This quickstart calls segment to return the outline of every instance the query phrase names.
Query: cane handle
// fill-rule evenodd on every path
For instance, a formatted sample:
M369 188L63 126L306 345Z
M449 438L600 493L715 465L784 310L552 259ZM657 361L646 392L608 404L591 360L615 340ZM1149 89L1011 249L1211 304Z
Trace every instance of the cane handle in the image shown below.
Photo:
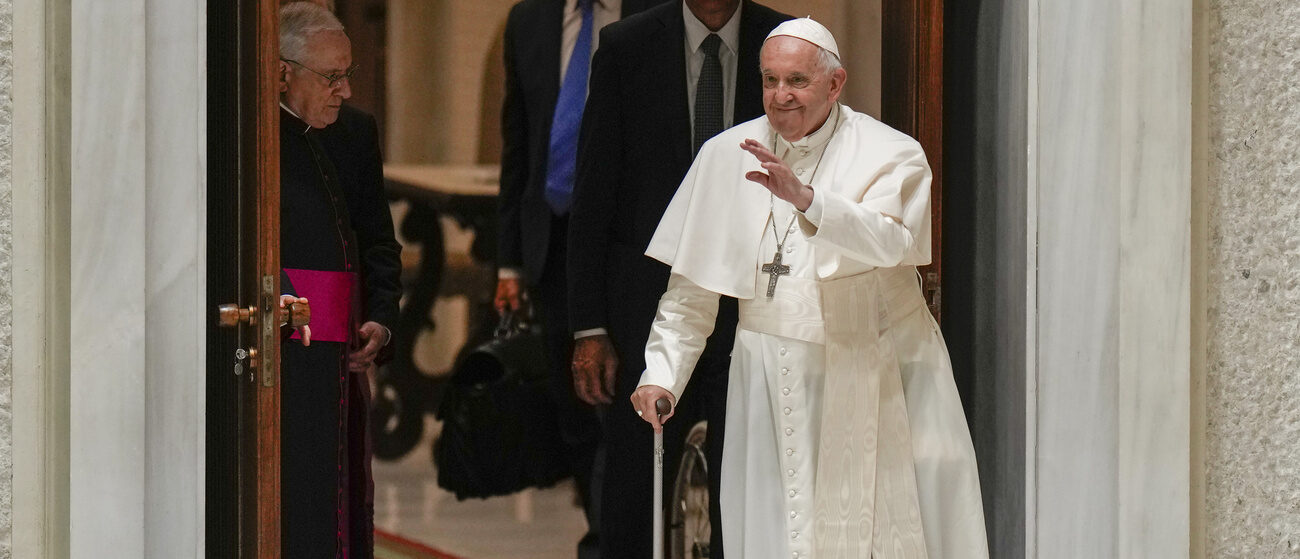
M672 405L667 398L661 397L655 403L656 413L661 416L666 415L672 411Z

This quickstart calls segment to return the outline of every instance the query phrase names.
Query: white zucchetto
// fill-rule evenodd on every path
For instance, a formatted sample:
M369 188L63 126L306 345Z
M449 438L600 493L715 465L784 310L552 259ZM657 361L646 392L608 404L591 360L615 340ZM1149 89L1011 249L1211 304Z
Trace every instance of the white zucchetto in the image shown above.
M835 39L827 28L808 17L784 21L770 32L765 41L777 36L790 36L804 40L820 47L840 58L840 54Z

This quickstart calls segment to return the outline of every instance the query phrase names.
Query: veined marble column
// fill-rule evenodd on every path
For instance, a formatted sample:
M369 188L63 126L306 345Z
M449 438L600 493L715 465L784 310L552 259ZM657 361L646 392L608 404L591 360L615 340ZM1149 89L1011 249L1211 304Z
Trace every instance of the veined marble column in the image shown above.
M204 350L205 290L203 250L205 243L205 4L199 0L126 0L119 2L72 0L71 39L72 65L71 247L70 544L72 557L102 557L109 548L114 557L185 557L203 554Z
M1189 256L1191 181L1191 2L1165 0L1137 3L1112 0L1086 3L1030 2L1030 200L1028 221L1036 225L1036 259L1029 262L1037 315L1030 319L1030 424L1036 428L1029 441L1030 557L1187 557L1189 540L1190 335Z

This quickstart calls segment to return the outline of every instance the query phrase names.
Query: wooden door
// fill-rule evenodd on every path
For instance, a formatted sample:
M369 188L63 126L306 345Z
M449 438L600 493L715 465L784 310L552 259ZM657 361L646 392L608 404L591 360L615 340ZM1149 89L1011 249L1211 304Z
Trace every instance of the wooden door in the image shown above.
M277 0L239 0L208 3L208 300L211 313L208 337L207 482L206 554L210 557L280 557L280 450L279 337L279 166L277 66L278 57Z
M933 172L931 191L932 209L932 264L921 269L925 294L931 311L938 321L941 311L942 247L943 133L943 0L890 0L882 3L882 121L915 138L921 143Z

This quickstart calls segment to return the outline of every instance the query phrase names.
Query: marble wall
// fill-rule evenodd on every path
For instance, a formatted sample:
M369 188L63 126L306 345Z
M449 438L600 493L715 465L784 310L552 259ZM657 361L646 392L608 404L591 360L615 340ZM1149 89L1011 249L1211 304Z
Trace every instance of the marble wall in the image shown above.
M71 0L72 119L71 198L71 346L69 518L71 557L100 557L109 541L116 557L187 557L203 555L203 530L205 286L203 251L205 244L205 12L202 0L125 0L117 2Z
M1255 0L1248 2L1208 0L1206 19L1208 76L1206 293L1207 320L1205 396L1205 545L1207 557L1293 557L1300 551L1300 368L1300 212L1300 81L1300 5L1290 0Z
M1027 145L1028 2L1024 0L985 0L981 2L949 3L945 8L945 95L943 283L943 330L953 361L955 375L963 394L978 459L991 557L1012 559L1025 557L1026 392L1027 248L1028 151L1011 147Z
M13 0L1 0L0 5L0 558L11 557L13 534L13 400L12 396L13 378L12 358L13 262L12 256L13 236L12 224L13 210L12 196L13 184L12 163L13 125L12 79L13 73Z
M1183 0L1056 2L1037 0L1029 5L1028 199L1030 298L1027 380L1029 443L1027 468L1029 555L1040 557L1186 557L1190 549L1190 339L1191 63L1192 4Z

